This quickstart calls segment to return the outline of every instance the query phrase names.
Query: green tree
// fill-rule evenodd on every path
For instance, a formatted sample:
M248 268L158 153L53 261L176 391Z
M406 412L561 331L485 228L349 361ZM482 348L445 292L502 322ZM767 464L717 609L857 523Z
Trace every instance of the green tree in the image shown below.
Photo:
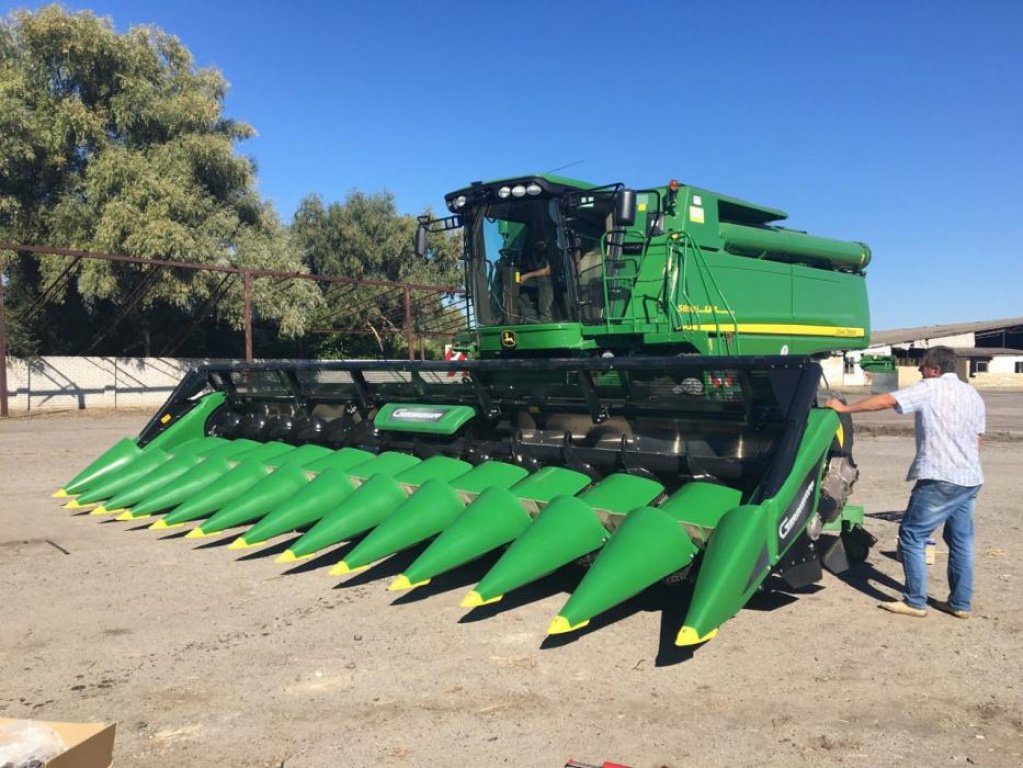
M0 22L0 240L121 253L144 258L302 272L302 257L273 211L254 191L254 163L236 152L236 144L254 135L253 128L222 115L227 83L217 70L195 67L191 54L177 38L152 27L137 27L118 35L110 20L49 6L34 13L19 10ZM128 321L143 340L141 353L154 352L156 338L176 334L184 323L205 313L224 276L172 268L153 276L149 267L98 261L81 262L46 307L27 318L42 289L66 270L68 260L19 256L8 260L7 274L13 288L10 310L18 333L11 343L15 351L82 352L82 341L96 332L91 322L125 306ZM254 285L254 303L259 317L276 325L283 336L299 336L322 296L309 281L276 282L261 279ZM241 280L227 287L213 318L237 329L243 324ZM144 286L145 297L131 304Z
M291 225L291 236L313 274L333 275L366 280L384 280L428 285L457 286L463 281L459 261L462 245L460 237L434 233L428 237L428 254L421 258L414 252L414 237L418 224L417 217L397 213L393 195L388 192L368 193L352 191L343 202L326 204L317 196L306 197L301 203ZM314 326L347 329L351 333L330 335L319 347L321 354L404 356L406 347L404 332L404 297L401 292L383 287L365 286L357 289L323 285L323 308L315 315ZM413 294L415 327L420 332L464 325L464 319L443 295L418 291ZM445 339L433 338L430 352L435 353Z

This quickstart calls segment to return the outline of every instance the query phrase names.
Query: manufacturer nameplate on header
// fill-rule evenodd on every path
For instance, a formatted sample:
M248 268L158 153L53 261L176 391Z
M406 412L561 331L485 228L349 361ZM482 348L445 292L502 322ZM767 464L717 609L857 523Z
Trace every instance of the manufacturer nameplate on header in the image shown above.
M444 417L447 411L446 410L430 409L396 408L391 414L391 419L400 420L422 422L434 422L438 421Z

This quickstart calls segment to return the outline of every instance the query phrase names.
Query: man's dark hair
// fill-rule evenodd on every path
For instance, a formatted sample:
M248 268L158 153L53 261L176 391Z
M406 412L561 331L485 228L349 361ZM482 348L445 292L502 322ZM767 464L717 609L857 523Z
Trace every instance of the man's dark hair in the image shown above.
M921 362L921 366L927 368L938 368L942 374L947 373L954 373L956 369L957 358L955 352L950 348L946 346L937 346L926 350Z

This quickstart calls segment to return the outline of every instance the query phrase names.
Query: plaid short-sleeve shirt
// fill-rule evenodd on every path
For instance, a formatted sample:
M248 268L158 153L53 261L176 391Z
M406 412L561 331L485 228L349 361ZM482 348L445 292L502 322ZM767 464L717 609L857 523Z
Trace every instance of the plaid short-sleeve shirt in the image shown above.
M983 479L979 455L978 438L986 429L985 407L982 399L973 387L961 381L955 373L945 373L939 377L924 379L916 384L892 393L897 403L896 410L900 413L911 413L915 415L916 437L916 455L907 475L907 480L937 480L969 487L982 485Z

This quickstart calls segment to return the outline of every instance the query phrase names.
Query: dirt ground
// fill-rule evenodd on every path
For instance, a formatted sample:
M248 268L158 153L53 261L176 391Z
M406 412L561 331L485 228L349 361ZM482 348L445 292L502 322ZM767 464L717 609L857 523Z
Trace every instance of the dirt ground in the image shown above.
M656 587L567 641L545 640L544 631L580 575L570 568L496 605L466 615L458 603L492 561L468 567L398 599L385 586L416 555L399 556L345 582L330 578L324 567L339 560L337 552L292 569L272 563L287 541L248 554L224 550L231 534L207 544L145 529L148 522L111 522L63 510L48 495L108 445L142 427L146 414L72 414L4 420L0 429L0 716L83 721L118 721L115 765L160 768L184 766L560 766L570 757L596 764L608 759L639 768L702 766L1023 765L1023 485L1023 393L988 392L990 433L982 454L988 481L979 499L975 616L964 622L933 611L923 620L889 615L875 604L898 594L902 570L892 557L898 521L910 488L903 480L913 449L909 420L888 414L859 418L855 455L863 473L852 500L866 506L869 528L880 540L867 565L798 593L765 592L722 628L718 637L693 653L672 646L686 607L682 588ZM945 597L942 544L931 572L931 595Z

